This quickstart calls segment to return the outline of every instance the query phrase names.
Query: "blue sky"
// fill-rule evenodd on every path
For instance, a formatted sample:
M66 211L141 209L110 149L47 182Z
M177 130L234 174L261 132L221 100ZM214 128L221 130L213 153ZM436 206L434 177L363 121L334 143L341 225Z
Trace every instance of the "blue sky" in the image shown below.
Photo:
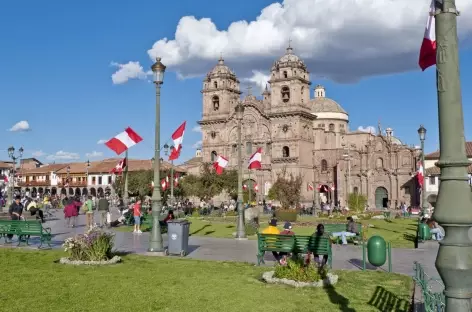
M0 5L1 48L0 53L0 97L3 132L0 136L0 159L7 159L6 148L11 145L25 147L25 157L44 154L36 158L46 161L68 161L77 156L82 160L112 157L113 153L96 141L110 138L129 125L143 137L144 141L130 150L130 158L149 158L153 156L155 94L153 85L145 79L133 79L121 84L113 84L111 76L117 69L112 63L125 64L130 61L139 62L145 73L152 64L148 52L155 42L163 38L174 39L179 20L184 16L209 17L218 29L227 29L231 23L241 20L253 21L261 14L261 10L275 1L253 0L241 5L233 1L202 1L182 0L173 2L151 1L89 1L73 2L54 0L39 1L3 1ZM355 66L346 66L345 57L339 68L334 68L327 57L329 53L319 52L315 56L306 54L313 85L320 83L326 87L327 96L339 102L350 115L350 126L352 131L359 127L376 126L379 119L383 128L392 127L395 135L408 144L418 144L417 129L421 123L428 129L426 147L428 152L439 148L434 67L422 73L413 64L416 60L411 47L404 59L386 57L382 64L394 59L400 64L394 67L366 68L382 59L383 52L372 56L372 63L365 59L359 61L366 73ZM214 54L189 57L171 60L162 90L161 107L161 140L166 141L183 120L187 122L182 161L191 158L196 151L192 146L201 139L201 134L192 130L201 116L201 76L184 79L180 76L194 76L210 70L221 51L215 48ZM251 68L268 71L277 54L272 51L233 56L227 49L222 55L228 55L227 64L234 63L236 72L244 80ZM461 45L461 70L463 90L464 116L471 116L472 89L465 87L472 82L472 58L468 28ZM399 27L418 26L412 32L412 45L419 45L422 39L423 25L415 20L410 23L399 21ZM21 120L29 121L31 132L11 132L6 130ZM307 43L295 37L293 44L295 51L308 51ZM361 27L359 41L350 33L350 39L359 42L370 38L375 46L376 37L368 37ZM465 120L465 138L472 138L472 125ZM281 55L285 45L279 43Z

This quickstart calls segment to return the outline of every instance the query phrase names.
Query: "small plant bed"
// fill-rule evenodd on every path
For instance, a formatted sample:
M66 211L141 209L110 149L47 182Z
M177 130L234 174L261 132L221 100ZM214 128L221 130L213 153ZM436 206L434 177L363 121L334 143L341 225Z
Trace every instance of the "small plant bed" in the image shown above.
M114 234L112 233L103 231L97 228L93 228L85 233L66 239L63 245L64 251L68 253L68 257L63 257L58 261L62 264L81 265L100 265L115 264L121 262L121 258L113 253L114 239Z
M275 269L276 270L263 273L262 279L268 283L275 284L283 284L295 287L322 287L335 285L338 280L338 276L329 272L327 266L320 266L308 263L301 258L296 258L287 260L286 264L276 264Z

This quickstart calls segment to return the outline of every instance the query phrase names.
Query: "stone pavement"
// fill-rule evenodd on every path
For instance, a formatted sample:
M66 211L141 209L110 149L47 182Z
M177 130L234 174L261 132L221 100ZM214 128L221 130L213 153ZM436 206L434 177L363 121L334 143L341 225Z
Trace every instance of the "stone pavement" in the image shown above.
M253 240L239 241L231 239L204 237L191 236L189 240L189 251L188 258L204 260L230 261L245 262L254 264L257 263L256 253L257 251L257 241ZM405 274L410 276L414 274L413 267L413 262L417 261L422 264L427 274L432 277L439 277L434 265L438 247L437 243L429 242L418 249L410 249L396 248L392 249L392 268L394 272ZM362 266L362 247L350 245L346 246L337 245L333 245L333 269L340 269L359 270ZM60 248L65 239L74 235L83 233L85 228L85 216L81 214L78 218L78 228L70 228L66 227L62 212L56 211L56 218L46 222L45 227L51 227L53 235L53 248ZM149 240L150 233L145 233L138 235L128 232L120 232L116 231L115 246L120 251L141 254L146 254ZM266 264L272 265L273 258L270 253L266 253ZM164 243L167 246L167 235L163 235ZM388 270L386 265L379 269ZM376 268L368 266L368 269L376 270Z

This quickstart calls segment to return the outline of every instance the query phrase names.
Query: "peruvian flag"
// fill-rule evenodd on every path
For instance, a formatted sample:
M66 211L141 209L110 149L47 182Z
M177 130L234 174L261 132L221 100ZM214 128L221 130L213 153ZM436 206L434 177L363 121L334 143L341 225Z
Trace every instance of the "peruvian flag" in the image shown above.
M126 166L127 166L127 162L126 158L121 159L123 160L118 161L120 162L111 170L111 173L121 175L123 171Z
M260 146L251 157L250 156L248 169L259 169L261 168L262 156L262 149Z
M314 191L314 188L313 183L309 182L307 186L307 190L310 191Z
M185 130L186 122L185 120L177 129L172 135L172 139L174 143L174 148L171 152L170 157L169 155L169 160L175 160L179 158L182 147L183 139Z
M424 169L422 164L420 160L417 164L418 169L417 170L416 176L418 183L420 187L420 189L423 185L424 179Z
M106 142L105 145L115 152L118 156L119 155L143 140L134 130L129 127L124 131L117 135L113 138Z
M167 178L165 178L161 180L161 186L163 191L165 191L167 188L168 187Z
M257 183L255 183L254 186L254 191L257 192L259 191L259 187Z
M228 164L228 159L220 155L219 154L216 160L213 165L214 168L216 173L219 175L221 175Z
M243 190L247 190L247 185L245 184L243 184Z
M179 175L177 172L174 176L174 187L177 187L179 183Z
M436 64L436 47L435 24L435 19L434 15L435 9L435 0L432 0L429 15L427 21L423 40L421 46L419 56L419 67L424 71L429 67Z

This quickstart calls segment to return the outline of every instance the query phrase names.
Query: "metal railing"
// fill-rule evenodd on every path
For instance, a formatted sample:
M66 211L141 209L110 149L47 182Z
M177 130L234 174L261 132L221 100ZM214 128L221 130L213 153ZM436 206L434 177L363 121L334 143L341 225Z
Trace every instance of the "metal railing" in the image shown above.
M414 267L415 275L413 278L416 284L421 288L423 300L424 310L426 312L445 312L445 296L443 292L434 291L433 288L434 286L438 286L444 289L444 284L439 279L432 278L425 273L423 268L420 263L414 261Z

